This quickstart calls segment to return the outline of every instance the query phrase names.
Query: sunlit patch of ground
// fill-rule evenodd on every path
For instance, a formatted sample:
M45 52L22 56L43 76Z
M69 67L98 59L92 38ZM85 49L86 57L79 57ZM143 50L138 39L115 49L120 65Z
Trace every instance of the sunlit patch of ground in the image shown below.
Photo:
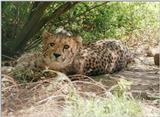
M93 117L90 113L95 114L95 117L117 117L117 115L124 117L159 117L160 113L160 91L159 93L160 85L160 70L158 66L154 65L154 61L153 56L147 57L148 52L148 48L158 47L157 37L154 38L151 36L143 38L138 34L139 38L132 37L127 43L130 47L135 55L135 62L131 64L128 68L117 73L104 75L95 77L85 77L85 79L80 79L76 76L77 79L72 81L65 75L58 72L55 72L60 75L45 79L45 77L38 81L37 82L19 83L13 78L9 74L3 75L2 80L2 113L4 117L68 117L82 117ZM119 88L118 93L121 94L126 94L122 95L118 98L113 94L118 85ZM128 85L132 85L130 89L126 89ZM132 82L128 84L125 80Z

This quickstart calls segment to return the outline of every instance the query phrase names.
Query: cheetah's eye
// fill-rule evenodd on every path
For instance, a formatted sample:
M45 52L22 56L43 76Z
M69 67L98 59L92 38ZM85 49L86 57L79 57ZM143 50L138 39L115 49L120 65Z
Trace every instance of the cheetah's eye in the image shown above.
M64 45L64 49L68 49L69 47L69 45Z
M49 44L52 48L55 44L53 43L49 43Z

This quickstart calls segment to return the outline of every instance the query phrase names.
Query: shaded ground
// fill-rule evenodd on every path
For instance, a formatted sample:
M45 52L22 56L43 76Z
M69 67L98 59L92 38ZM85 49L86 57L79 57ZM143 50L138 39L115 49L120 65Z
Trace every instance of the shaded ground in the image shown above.
M160 72L158 67L154 65L154 62L151 67L151 65L138 64L136 63L132 65L128 68L128 69L124 71L120 71L119 73L111 74L112 75L100 76L104 78L102 78L96 77L97 81L99 79L103 80L108 78L105 77L110 77L116 79L122 78L133 82L131 89L133 93L133 96L135 93L135 97L137 95L141 96L146 99L150 99L152 100L160 98L160 97L157 96L160 96L159 89L160 85L160 81L159 76L160 78ZM151 63L153 59L151 56L150 58L146 57L145 59L151 60L150 61ZM144 96L146 97L143 97Z
M92 95L92 91L97 95L103 94L105 90L109 90L113 85L117 84L117 80L124 79L132 81L132 84L130 92L132 93L133 97L141 101L144 109L144 117L159 117L160 113L160 76L160 68L154 65L153 57L146 57L146 52L144 46L135 47L135 45L133 50L135 54L135 62L126 69L117 73L112 74L99 76L94 77L95 81L89 78L82 80L76 80L71 83L76 88L85 96ZM6 77L10 84L10 86L1 89L5 92L4 100L2 100L3 110L3 114L7 117L31 117L38 116L45 117L51 113L51 115L55 114L55 116L59 115L62 109L59 105L63 105L64 98L68 92L68 86L70 83L57 81L53 78L45 80L45 79L39 81L35 83L31 82L24 86L24 84L17 84L14 79L8 76L3 76ZM100 83L104 83L103 87ZM64 77L66 76L62 76L62 78Z
M116 73L108 75L103 75L99 77L99 76L94 78L99 81L100 80L104 82L104 84L109 85L110 87L111 83L103 79L107 79L109 76L109 78L118 80L119 79L125 79L129 81L132 81L133 83L131 87L131 92L134 98L135 97L137 99L144 100L142 101L143 103L145 108L145 112L147 117L158 117L160 114L160 68L154 64L154 58L152 57L146 57L145 52L144 53L140 53L143 51L136 50L140 52L135 58L135 62L129 66L126 70L121 71L118 73Z
M91 79L78 80L72 81L72 84L76 84L74 85L81 93L82 91L84 96L89 95L86 93L89 93L94 92L99 95L104 93L103 92L103 88L109 89L114 85L116 84L118 80L123 79L125 79L132 82L131 90L130 91L135 98L141 101L142 104L144 109L144 117L158 117L160 113L160 91L159 93L160 85L160 69L156 66L154 64L153 57L137 56L135 60L135 63L130 65L126 70L120 71L120 72L108 75L109 74L94 77L94 78L97 82L90 80ZM8 115L8 117L12 116L13 117L17 117L21 116L25 117L30 116L28 117L37 116L46 116L50 114L53 116L53 112L55 116L60 114L61 107L57 106L54 102L48 100L51 98L51 99L57 97L54 100L58 101L59 103L63 102L63 98L59 97L59 95L64 95L64 97L68 90L66 87L69 85L63 82L58 84L58 87L54 88L53 89L52 83L57 83L52 79L44 81L44 79L36 84L29 83L29 84L26 88L14 91L13 88L10 92L10 95L8 99L7 99L9 102L6 107L8 109L4 111L6 112L10 111ZM97 83L101 82L103 83L105 87L101 86ZM17 113L13 115L12 111ZM55 111L54 113L53 111L53 106ZM48 88L51 88L47 92ZM16 92L18 92L18 95L16 95ZM35 108L37 112L35 114ZM11 83L14 84L14 81ZM43 88L46 87L47 85L47 88ZM34 108L31 107L34 106ZM14 87L16 86L15 84ZM50 102L49 104L47 103Z

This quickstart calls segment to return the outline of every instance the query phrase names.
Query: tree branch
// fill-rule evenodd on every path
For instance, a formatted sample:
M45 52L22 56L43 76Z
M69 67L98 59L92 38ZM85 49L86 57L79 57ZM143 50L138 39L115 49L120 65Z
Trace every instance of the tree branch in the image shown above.
M30 13L28 19L29 21L33 15L33 14L35 11L35 10L38 6L40 2L35 1L35 2L32 3L32 7L30 11Z
M41 28L47 23L51 20L53 20L57 18L61 15L63 14L76 5L78 2L66 2L66 3L58 7L52 14L53 15L47 16L41 19L38 26L36 26L38 27L33 29L37 30ZM36 45L37 42L39 43L39 41L36 41L34 43L33 41L33 46ZM31 48L32 48L32 46L28 47ZM36 31L31 31L34 32Z
M92 10L98 7L100 7L108 3L110 1L106 1L106 2L101 3L103 4L96 5L92 7L86 11L85 11L75 17L77 17L84 16Z
M77 4L79 2L64 2L64 4L60 6L55 10L54 11L51 15L47 16L44 16L44 12L46 8L50 5L51 2L40 2L40 3L35 6L37 6L34 10L32 14L32 15L31 19L26 22L26 24L25 24L23 29L15 40L8 43L9 49L11 49L6 51L8 51L8 55L9 55L13 56L15 53L16 51L16 53L20 52L20 53L24 52L25 47L27 43L37 32L41 30L42 27L52 19L53 20L57 19L58 17L62 15Z
M66 2L66 3L57 8L52 14L52 15L44 17L43 20L44 20L48 21L52 19L52 20L57 18L58 17L62 14L64 13L76 5L78 2Z
M32 15L33 15L28 22L25 23L27 24L25 24L23 29L15 40L8 43L9 46L12 47L10 51L12 52L13 51L17 51L20 50L21 52L24 45L30 38L31 37L29 37L32 32L33 34L32 30L34 27L34 26L38 25L39 22L41 18L42 17L45 10L50 4L52 2L42 2L40 3L39 3L37 7L34 11ZM20 48L22 49L19 49Z
M77 22L80 20L76 20L77 17L86 16L87 14L88 13L92 10L98 7L100 7L108 3L109 1L105 2L104 2L101 4L96 5L88 9L88 10L81 13L74 17L70 18L68 18L65 22L64 20L59 22L60 23L64 22L63 23L62 25L64 25L70 22L74 22L72 21Z

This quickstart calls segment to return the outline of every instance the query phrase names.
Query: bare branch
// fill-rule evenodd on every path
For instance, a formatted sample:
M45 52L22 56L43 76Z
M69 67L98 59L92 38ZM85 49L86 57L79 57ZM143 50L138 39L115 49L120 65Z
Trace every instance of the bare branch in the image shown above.
M77 17L84 16L92 10L98 7L100 7L108 3L109 1L105 2L104 2L101 4L96 5L92 7L86 11L85 11L75 17Z
M18 50L22 51L24 44L26 44L27 41L31 38L30 35L32 34L33 37L34 32L32 31L36 25L38 25L39 22L41 18L42 17L45 10L50 4L52 2L43 2L39 3L35 10L34 9L33 15L28 22L25 23L27 24L25 24L23 29L16 39L12 42L9 42L8 45L11 46L12 46L12 50L9 51L18 51ZM19 49L20 48L22 49Z
M105 2L101 3L103 4L99 4L94 6L89 9L86 9L88 10L81 13L74 17L70 18L68 18L65 22L64 20L58 23L62 23L63 22L62 26L63 25L64 25L70 22L74 22L72 21L77 22L81 19L77 20L75 19L82 16L86 16L89 12L98 7L100 7L107 4L108 2L109 1Z
M44 20L48 21L52 19L52 20L58 17L70 9L75 6L78 2L66 2L66 3L57 8L52 14L52 15L44 17L43 20Z

